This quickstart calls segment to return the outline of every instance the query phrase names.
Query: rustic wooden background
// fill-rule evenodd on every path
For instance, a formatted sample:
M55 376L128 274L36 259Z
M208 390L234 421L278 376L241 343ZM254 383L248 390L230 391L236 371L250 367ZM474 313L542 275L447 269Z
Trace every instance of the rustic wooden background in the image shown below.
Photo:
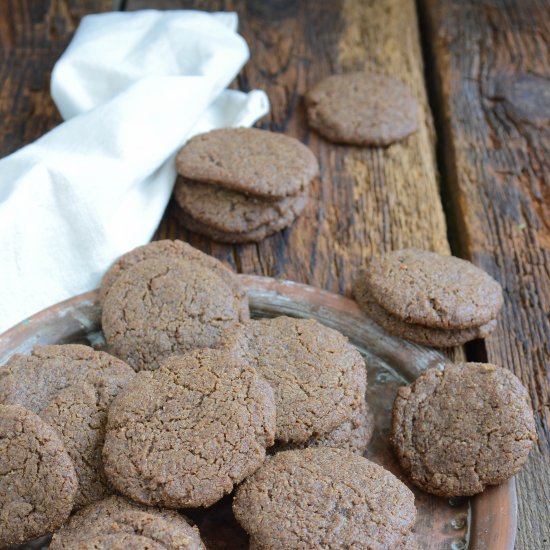
M83 14L116 9L134 10L146 7L236 10L240 17L240 31L251 45L252 57L235 84L242 89L263 88L269 95L273 111L258 125L295 136L309 145L321 161L321 176L314 184L312 203L294 226L256 245L224 246L180 229L173 219L173 205L169 205L156 237L182 238L232 265L238 271L292 279L347 294L358 268L373 253L409 245L460 255L484 268L502 283L507 298L497 331L483 343L468 345L464 351L470 360L488 361L511 368L529 388L536 414L539 442L526 467L518 476L519 520L517 548L529 550L550 547L550 379L550 6L547 0L338 0L194 1L164 0L0 0L0 157L28 143L61 121L49 95L49 76L53 64L68 43ZM421 131L388 149L368 149L329 145L306 127L302 96L309 86L328 74L366 67L399 77L415 91L421 105ZM463 356L464 350L454 350L455 357Z

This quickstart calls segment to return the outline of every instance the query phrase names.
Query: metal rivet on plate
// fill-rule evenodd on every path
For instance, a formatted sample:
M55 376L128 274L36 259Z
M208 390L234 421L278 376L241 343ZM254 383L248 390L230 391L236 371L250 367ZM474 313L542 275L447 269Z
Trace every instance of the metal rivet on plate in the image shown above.
M460 530L466 527L467 521L467 517L464 515L460 515L453 519L452 519L450 523L451 527L455 530Z

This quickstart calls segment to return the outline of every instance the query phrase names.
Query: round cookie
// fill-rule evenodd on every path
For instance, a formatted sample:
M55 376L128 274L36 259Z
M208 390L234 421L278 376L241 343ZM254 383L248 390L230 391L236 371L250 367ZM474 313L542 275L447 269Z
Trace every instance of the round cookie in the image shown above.
M309 125L332 142L378 146L387 146L406 137L418 129L418 105L412 92L401 82L391 77L367 72L357 72L330 76L321 81L308 92L305 98Z
M351 418L354 409L364 398L366 387L366 367L361 355L345 336L311 319L299 319L282 316L277 318L246 322L239 346L245 358L274 389L277 409L276 441L283 443L302 443L311 438L327 434Z
M113 485L122 493L138 502L172 508L185 508L211 505L232 490L233 486L256 470L264 460L267 446L272 445L275 427L275 405L272 390L246 363L227 350L202 349L183 356L170 357L157 371L139 373L113 402L109 411L107 431L103 454L106 472Z
M264 226L274 227L280 224L283 219L285 224L290 224L304 208L307 202L307 190L295 196L289 196L277 201L268 201L212 185L194 182L180 176L177 180L174 191L174 198L183 212L199 222L215 230L231 233L248 233Z
M298 443L278 444L270 449L274 452L296 449L302 449L310 447L325 447L338 448L351 451L361 455L364 453L372 436L374 428L374 419L364 399L357 408L353 408L352 417L326 434L312 437L303 443Z
M19 544L46 534L60 527L68 517L72 509L78 482L72 462L56 432L32 412L18 405L0 405L0 546Z
M444 370L428 369L412 384L399 389L393 408L391 440L401 465L413 482L427 492L445 497L474 495L482 491L486 485L499 484L513 476L525 462L536 436L533 414L526 389L510 371L488 364L464 363L455 365L446 365Z
M191 525L188 519L183 515L173 511L150 508L133 503L120 496L113 496L88 506L74 514L66 525L54 535L49 550L67 550L77 548L86 541L105 537L122 536L122 535L139 537L150 544L152 548L160 547L166 550L202 550L204 547L197 527Z
M171 258L161 259L143 260L122 273L112 285L104 300L102 316L102 327L110 350L116 355L126 360L135 370L156 369L165 358L197 348L218 347L223 344L224 333L237 324L240 318L240 304L238 299L220 275L196 262L188 262Z
M303 191L319 171L317 160L311 151L299 141L286 135L253 128L224 128L195 136L181 149L176 158L176 165L178 173L188 179L199 182L208 183L247 194L270 199L281 199L289 195L295 195Z
M503 303L502 287L490 275L467 261L454 257L416 249L405 249L387 253L372 259L364 272L357 282L354 293L357 302L362 305L368 300L374 301L391 315L405 322L435 328L456 330L482 326L495 319Z
M416 513L413 493L391 473L357 454L338 449L322 448L309 448L303 450L285 451L268 458L264 464L237 489L233 504L235 516L254 542L256 548L268 549L283 548L395 548L413 527Z
M270 224L264 224L253 230L241 233L232 233L216 229L197 220L179 208L176 212L176 217L181 226L188 230L198 234L203 235L217 242L221 242L231 244L238 244L254 242L259 242L289 226L293 223L295 216L289 211L286 216Z
M113 398L135 373L126 363L103 352L98 352L86 346L78 345L60 345L35 348L30 356L14 355L0 372L0 398L2 403L19 404L36 413L58 433L66 450L73 462L78 479L78 488L73 505L78 508L104 497L112 492L104 476L101 457L108 407Z
M103 277L100 289L100 299L102 303L107 292L120 275L143 260L174 258L197 263L211 270L222 278L240 303L240 320L245 320L249 318L249 309L247 291L240 283L236 274L217 259L203 252L180 240L159 240L136 248L123 255L115 261Z
M166 547L151 540L144 537L127 534L116 534L114 535L102 535L89 540L80 540L71 550L165 550Z
M474 327L463 329L450 330L440 329L404 322L391 315L375 302L366 299L362 303L362 308L369 317L390 333L400 337L406 339L425 345L443 348L461 345L474 339L485 338L496 328L497 323L496 319L478 327Z

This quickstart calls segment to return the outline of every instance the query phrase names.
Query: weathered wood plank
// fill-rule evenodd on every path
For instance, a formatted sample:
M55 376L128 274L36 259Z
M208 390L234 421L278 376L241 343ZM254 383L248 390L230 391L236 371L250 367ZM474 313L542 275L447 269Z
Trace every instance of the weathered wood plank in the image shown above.
M70 40L82 16L91 13L113 9L119 3L112 0L46 0L42 1L20 0L2 0L0 4L0 117L2 128L0 135L0 158L37 138L60 122L61 118L50 96L49 89L50 74L53 65Z
M421 0L433 57L444 142L448 190L459 221L457 229L461 254L487 270L503 284L506 300L498 330L485 343L487 360L508 367L518 375L529 389L537 416L539 443L526 468L518 477L518 487L520 518L517 549L550 548L549 504L550 500L550 150L550 7L545 0L489 0L484 2L443 0Z
M167 0L154 4L166 8L234 9L240 16L240 31L252 47L251 59L238 79L241 89L261 88L268 92L272 105L271 115L259 125L295 136L309 145L320 160L322 176L314 185L311 204L294 226L256 245L224 246L187 232L177 226L169 209L157 237L181 237L214 255L232 263L239 271L291 279L348 294L355 274L363 262L374 252L412 245L444 252L448 251L444 218L439 195L434 153L434 138L431 118L426 97L414 1L388 0L384 2L348 0L244 2L194 2ZM308 129L304 114L303 96L308 88L328 74L363 68L370 68L400 78L408 84L418 97L421 107L421 130L403 142L383 150L331 145ZM147 7L150 3L143 0L128 0L127 9Z

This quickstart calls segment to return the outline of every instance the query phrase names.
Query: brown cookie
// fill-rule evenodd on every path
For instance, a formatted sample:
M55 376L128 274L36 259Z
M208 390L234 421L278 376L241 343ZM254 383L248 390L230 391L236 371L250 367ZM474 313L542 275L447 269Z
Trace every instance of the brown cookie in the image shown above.
M101 302L110 288L120 275L140 262L145 260L173 258L191 262L195 262L213 271L223 279L241 305L240 312L240 319L245 320L249 318L249 309L247 291L240 283L238 278L234 272L217 259L203 252L180 240L160 240L136 248L125 254L116 260L103 277L100 290L100 296Z
M165 546L144 537L122 533L123 534L105 535L98 536L88 540L81 540L70 548L73 550L166 550Z
M360 306L367 300L374 301L391 315L405 322L434 328L456 330L482 326L495 319L503 303L502 287L492 277L469 262L455 257L442 255L432 252L414 249L405 249L387 253L372 259L364 272L357 282L354 294Z
M387 146L406 137L418 129L418 106L414 95L402 82L387 76L365 72L356 72L329 76L312 88L306 95L307 116L309 125L332 142L362 145Z
M250 535L257 549L295 548L395 548L413 527L416 512L413 493L391 473L357 454L338 449L322 448L310 448L302 450L285 451L268 458L263 465L238 488L234 500L233 507L236 518Z
M147 542L153 548L161 548L167 550L202 550L204 547L197 528L191 525L188 519L183 515L173 511L150 508L133 503L120 496L113 496L86 507L72 516L67 524L53 536L50 550L72 550L79 547L87 541L101 539L107 541L102 537L118 537L125 536L138 537L144 540L138 541L128 538L128 543L142 543ZM121 539L115 539L114 543L118 544Z
M446 497L472 495L481 492L485 486L499 484L513 476L525 462L536 437L535 425L527 391L510 371L490 364L464 363L455 365L446 365L444 370L429 369L410 385L399 389L393 410L391 439L402 467L413 482L427 492Z
M358 351L342 334L311 319L299 319L282 316L275 318L246 322L240 345L245 359L253 365L272 387L275 393L277 412L276 441L284 443L302 443L313 437L324 436L351 418L354 410L364 399L366 387L366 369L364 360Z
M174 191L174 197L184 215L188 215L196 221L217 231L242 234L252 232L264 226L275 227L290 225L301 212L307 203L307 190L297 195L286 197L277 201L268 201L212 185L195 182L179 176Z
M32 539L46 534L60 527L68 517L73 507L78 482L73 464L56 432L32 412L18 405L0 405L0 546L23 543Z
M187 355L169 358L157 371L139 373L114 401L110 408L103 456L107 475L113 484L120 492L141 503L176 508L209 506L231 491L233 486L256 470L264 460L266 447L273 443L275 424L275 405L271 387L257 376L253 369L227 350L195 350Z
M143 260L122 273L116 280L104 298L102 318L102 327L110 350L116 355L124 359L136 370L155 370L166 357L183 353L196 348L217 347L223 344L224 333L240 321L240 305L239 298L221 276L197 262L190 262L173 258L159 259Z
M444 348L461 345L474 339L485 338L496 328L497 323L496 319L478 327L473 327L464 329L448 330L423 326L418 324L406 323L391 315L374 301L371 301L367 298L362 301L362 308L369 317L391 334L425 345Z
M214 184L218 186L269 199L281 199L289 195L295 195L303 191L318 173L318 163L312 152L299 141L286 135L253 128L225 128L194 136L181 150L175 159L178 173L188 179L199 182Z
M113 398L135 373L126 363L104 352L98 352L89 347L80 345L55 345L35 348L30 356L16 355L0 370L0 402L7 404L19 404L38 414L57 432L74 464L78 480L78 489L74 501L75 507L80 507L110 494L111 490L103 474L101 456L108 407Z
M303 443L296 443L278 444L271 448L270 451L277 452L295 449L302 449L310 447L325 447L338 448L351 451L361 455L365 452L374 430L374 419L364 399L358 407L354 408L351 418L326 434L312 437Z

